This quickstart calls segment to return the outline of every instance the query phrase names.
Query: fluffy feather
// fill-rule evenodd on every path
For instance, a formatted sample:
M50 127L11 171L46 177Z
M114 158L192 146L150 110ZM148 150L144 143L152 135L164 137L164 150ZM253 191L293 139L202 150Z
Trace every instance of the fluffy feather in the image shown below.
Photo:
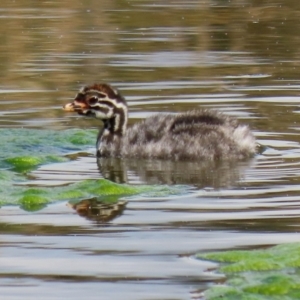
M104 139L101 144L100 151L101 156L110 157L151 158L181 160L206 160L229 159L243 159L251 157L256 153L256 144L255 139L248 126L238 124L236 120L217 112L209 110L195 110L176 115L164 114L154 115L141 122L135 124L126 131L123 137L116 137L113 142Z

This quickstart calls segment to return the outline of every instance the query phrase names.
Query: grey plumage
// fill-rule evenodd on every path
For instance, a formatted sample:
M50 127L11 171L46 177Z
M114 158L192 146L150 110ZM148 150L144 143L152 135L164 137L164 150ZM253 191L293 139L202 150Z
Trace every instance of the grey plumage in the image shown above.
M74 102L65 106L66 110L76 111L81 114L88 115L93 115L103 120L104 124L104 128L99 133L97 144L97 150L98 156L107 157L148 158L179 160L233 160L240 160L252 157L256 151L256 142L254 137L248 126L241 124L235 119L213 110L195 110L177 114L158 114L150 117L126 129L127 121L127 106L125 100L119 93L106 84L96 85L88 86L81 90ZM95 91L99 91L100 96L95 101ZM104 93L108 97L103 97Z
M226 159L244 159L253 156L255 153L256 145L255 140L248 126L238 124L236 120L214 111L204 110L197 110L177 115L173 115L169 114L165 115L161 114L150 117L141 122L136 124L128 128L123 137L116 137L112 143L105 140L101 143L100 150L101 156L152 158L182 160L203 160Z

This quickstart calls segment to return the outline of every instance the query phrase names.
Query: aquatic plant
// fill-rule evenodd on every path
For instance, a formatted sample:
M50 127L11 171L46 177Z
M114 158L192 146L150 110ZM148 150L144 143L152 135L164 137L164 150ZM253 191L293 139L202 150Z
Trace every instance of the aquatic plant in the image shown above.
M221 263L219 270L227 275L228 279L225 284L219 284L214 286L205 292L205 299L210 300L233 300L237 299L258 300L293 300L300 299L300 243L294 243L290 244L284 244L266 249L245 251L239 250L221 252L217 252L201 254L195 256L200 259L206 259L216 261Z
M89 147L94 147L94 143L95 135L97 134L95 130L88 130L72 129L60 131L48 130L18 129L0 129L0 137L1 141L0 148L0 169L11 169L18 172L27 172L43 164L55 162L60 162L68 160L64 155L73 152L80 151Z
M98 201L113 203L118 201L120 197L138 194L142 195L161 196L182 192L182 187L156 186L134 186L114 183L104 179L90 180L84 180L64 186L48 187L34 187L28 186L27 181L26 174L42 165L56 162L64 162L74 157L69 153L77 153L94 146L95 135L97 134L95 130L84 130L76 129L60 131L23 129L0 129L0 138L2 142L0 145L0 178L1 182L0 191L0 205L18 205L25 210L34 211L41 209L50 203L58 201L67 200L74 204L84 199L94 198Z

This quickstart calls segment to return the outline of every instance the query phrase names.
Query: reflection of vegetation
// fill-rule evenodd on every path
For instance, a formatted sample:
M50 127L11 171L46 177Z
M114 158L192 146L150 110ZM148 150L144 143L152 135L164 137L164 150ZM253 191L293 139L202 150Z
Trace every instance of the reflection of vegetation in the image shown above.
M195 1L187 5L172 1L167 4L159 2L159 5L154 5L152 1L107 1L99 5L95 0L86 2L74 1L68 5L68 10L62 2L36 3L33 8L28 1L7 4L2 13L5 17L0 20L3 44L0 52L1 74L5 81L15 85L16 78L23 78L17 84L34 87L42 85L54 90L59 85L68 86L71 82L97 80L101 69L101 77L110 80L134 80L150 82L155 81L159 78L174 80L180 76L184 78L207 78L209 74L216 74L215 68L189 65L186 69L182 67L173 72L160 67L154 72L141 72L141 68L137 64L138 72L132 72L135 67L115 68L113 55L121 53L130 53L134 54L159 52L195 52L200 56L204 52L215 51L232 52L241 51L252 52L254 57L269 59L280 57L291 57L298 54L298 23L299 1L286 1L278 7L269 1L248 0L240 4L236 1ZM225 71L221 66L216 73L233 72L228 67ZM144 70L153 70L151 65ZM123 63L129 58L125 57Z
M300 295L300 275L299 271L300 263L300 243L286 244L273 247L265 250L241 251L232 251L202 254L198 254L197 257L222 262L220 270L228 275L229 279L226 285L218 285L205 292L206 299L211 300L233 300L237 299L270 300L280 299L293 300L299 299Z

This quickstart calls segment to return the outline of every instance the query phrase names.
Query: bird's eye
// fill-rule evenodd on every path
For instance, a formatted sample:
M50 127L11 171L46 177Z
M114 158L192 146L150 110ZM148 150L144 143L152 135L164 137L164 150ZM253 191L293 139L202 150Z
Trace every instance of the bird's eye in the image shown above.
M94 105L98 102L98 98L96 97L91 97L91 99L90 97L88 101L89 105Z

